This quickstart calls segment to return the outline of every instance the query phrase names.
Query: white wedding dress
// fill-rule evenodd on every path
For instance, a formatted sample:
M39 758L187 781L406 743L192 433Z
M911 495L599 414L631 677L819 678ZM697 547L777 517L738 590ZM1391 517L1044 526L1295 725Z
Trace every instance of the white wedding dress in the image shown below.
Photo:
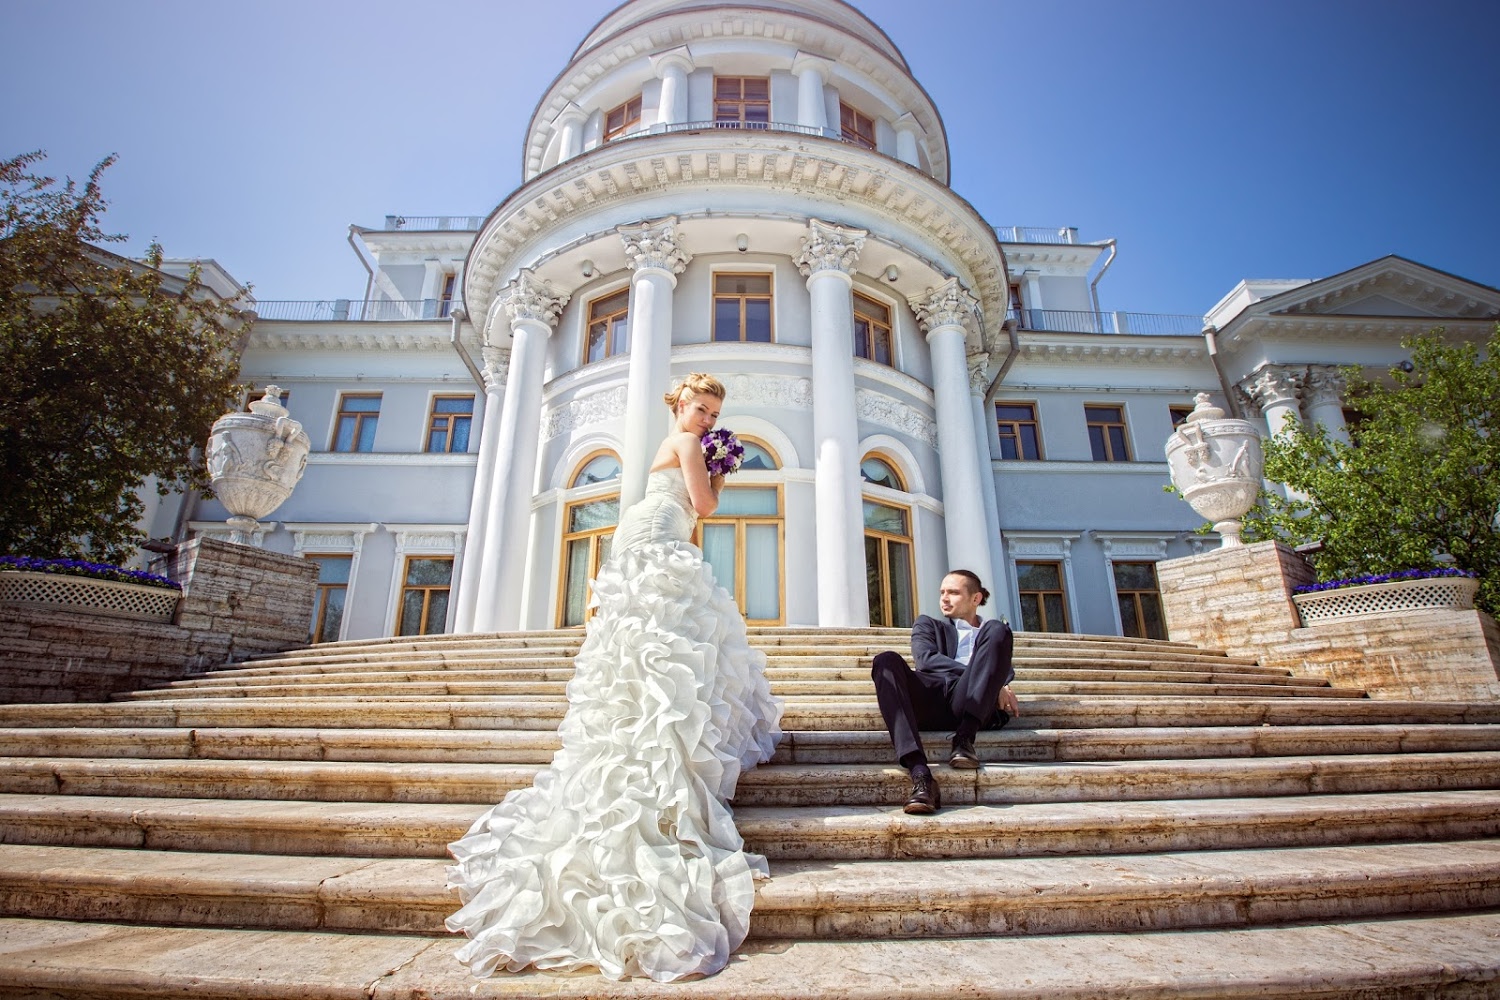
M530 787L511 792L448 848L458 863L448 868L448 887L458 889L464 904L446 923L471 938L456 954L478 976L528 967L561 970L595 967L612 979L644 975L661 982L720 970L747 933L755 880L768 874L765 858L745 852L728 806L741 770L769 759L780 736L781 705L768 691L763 654L749 647L741 613L688 539L695 519L680 468L651 472L645 497L626 511L614 536L613 551L592 585L597 605L567 689L569 708L559 730L563 746Z

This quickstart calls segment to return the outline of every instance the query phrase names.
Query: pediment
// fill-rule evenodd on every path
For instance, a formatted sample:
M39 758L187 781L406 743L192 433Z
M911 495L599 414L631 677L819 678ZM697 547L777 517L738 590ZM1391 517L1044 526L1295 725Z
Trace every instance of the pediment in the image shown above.
M1245 312L1265 316L1328 316L1399 317L1442 319L1500 319L1500 291L1402 258L1384 257L1346 272L1300 286L1255 304Z

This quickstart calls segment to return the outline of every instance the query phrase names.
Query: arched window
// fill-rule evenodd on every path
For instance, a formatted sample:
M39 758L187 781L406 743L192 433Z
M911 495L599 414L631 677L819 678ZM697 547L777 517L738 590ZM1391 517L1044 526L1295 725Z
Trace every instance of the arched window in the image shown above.
M563 514L562 561L558 622L560 627L581 626L589 616L589 583L597 574L600 566L608 557L613 534L619 519L620 503L618 491L566 503ZM571 488L576 489L618 480L621 473L621 461L611 452L604 451L593 454L584 460L569 481Z
M907 508L865 496L863 505L868 597L871 626L910 627L915 617L914 578L911 533L911 511ZM861 478L868 483L905 493L904 482L893 464L873 452L860 463Z
M767 446L753 438L740 437L740 440L745 449L741 467L741 471L773 471L779 468L780 464L774 452Z
M879 456L872 454L865 457L860 466L861 478L866 482L899 491L905 492L905 486L899 474L893 465Z

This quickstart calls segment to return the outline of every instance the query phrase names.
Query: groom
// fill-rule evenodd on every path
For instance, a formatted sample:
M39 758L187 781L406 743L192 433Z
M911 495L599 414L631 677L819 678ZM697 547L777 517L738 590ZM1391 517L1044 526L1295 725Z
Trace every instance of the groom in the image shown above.
M911 814L931 814L941 807L940 793L920 740L920 729L953 729L949 767L977 770L981 765L973 743L980 728L1000 728L1020 709L1008 685L1015 675L1012 665L1013 632L1007 624L997 620L981 620L977 612L989 597L977 575L967 570L953 570L941 580L939 605L944 617L919 616L912 627L911 644L915 670L896 651L877 653L871 670L879 706L899 761L912 775L912 791L904 811Z

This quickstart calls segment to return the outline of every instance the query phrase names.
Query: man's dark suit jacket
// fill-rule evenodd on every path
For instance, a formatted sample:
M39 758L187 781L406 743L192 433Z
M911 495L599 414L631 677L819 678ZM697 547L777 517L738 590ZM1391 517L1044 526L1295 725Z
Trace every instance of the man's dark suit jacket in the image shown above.
M958 630L953 621L945 617L935 618L921 614L913 623L911 637L912 654L918 669L944 675L951 685L968 667L953 658L958 649ZM981 635L987 630L1007 627L999 620L984 620L980 627ZM1007 672L1001 686L1009 684L1014 678L1014 669L1007 663ZM976 648L981 637L975 636Z

